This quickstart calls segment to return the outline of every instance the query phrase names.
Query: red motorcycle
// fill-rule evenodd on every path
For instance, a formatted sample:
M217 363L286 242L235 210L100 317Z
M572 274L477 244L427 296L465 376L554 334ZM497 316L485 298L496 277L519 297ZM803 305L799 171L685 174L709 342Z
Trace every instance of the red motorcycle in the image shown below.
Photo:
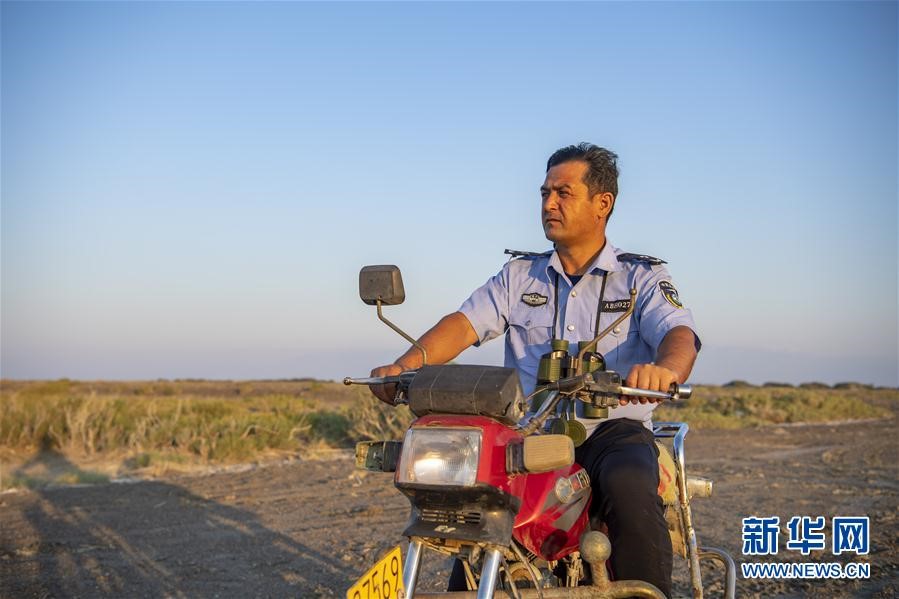
M489 366L463 365L427 366L392 377L346 378L345 384L396 384L396 403L407 403L416 418L402 441L364 442L356 446L356 467L395 474L395 486L411 500L411 515L403 534L410 539L404 568L398 547L376 564L347 593L348 599L423 597L475 597L485 599L496 596L556 598L567 597L665 597L653 584L635 580L610 581L605 563L612 551L608 539L588 517L591 492L588 474L574 462L573 421L558 417L559 403L586 402L595 410L615 409L621 396L654 397L674 401L691 396L689 385L675 386L667 393L627 388L617 373L604 370L584 371L588 362L583 351L576 357L567 355L557 380L540 385L530 397L524 397L515 369ZM735 567L732 559L722 550L698 547L690 510L690 498L711 494L711 481L685 477L683 443L688 427L682 423L657 423L656 439L672 439L675 458L660 444L660 487L675 551L689 560L694 598L703 597L699 560L714 559L726 566L725 596L732 599L735 593ZM418 593L416 588L424 548L458 558L464 570L469 593ZM360 272L360 294L364 302L377 306L378 317L414 345L418 343L383 316L381 306L399 304L405 299L400 272L395 266L369 266ZM540 408L528 414L528 400L540 396Z

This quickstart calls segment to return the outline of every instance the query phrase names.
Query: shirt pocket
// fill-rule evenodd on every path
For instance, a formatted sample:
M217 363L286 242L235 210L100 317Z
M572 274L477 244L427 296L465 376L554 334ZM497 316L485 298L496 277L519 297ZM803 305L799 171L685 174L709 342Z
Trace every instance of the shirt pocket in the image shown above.
M600 344L605 346L607 350L604 354L606 358L607 367L618 372L625 378L634 364L651 362L653 358L651 349L642 339L639 326L635 318L631 317L618 325L618 332L611 332L606 342Z
M629 335L639 334L639 329L636 324L634 316L632 314L631 316L615 326L610 333L611 340L618 344L622 343L627 339ZM605 324L606 327L612 324L621 315L619 314L607 324Z
M613 347L624 341L629 335L640 332L633 314L613 327L600 343L603 346L609 346ZM601 332L612 326L623 314L620 312L606 312L601 315L600 325L597 329ZM592 324L595 326L595 319Z
M605 338L599 342L599 348L601 353L606 357L607 363L614 364L629 355L631 349L638 345L640 341L639 332L639 328L633 315L615 326ZM616 314L614 318L608 321L604 318L602 322L603 326L603 330L611 325L621 314Z
M523 345L531 346L538 345L549 345L552 333L553 313L544 307L540 308L524 307L517 308L511 312L509 322L509 333L512 337L513 345L517 342Z

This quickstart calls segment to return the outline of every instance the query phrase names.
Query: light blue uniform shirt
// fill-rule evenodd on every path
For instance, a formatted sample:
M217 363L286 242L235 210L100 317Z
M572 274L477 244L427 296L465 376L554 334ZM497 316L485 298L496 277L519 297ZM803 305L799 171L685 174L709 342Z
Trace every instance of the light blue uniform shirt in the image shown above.
M599 342L597 349L605 358L607 369L617 371L624 379L635 364L652 362L665 335L674 327L686 326L695 332L696 328L690 310L681 305L667 269L641 257L617 258L624 253L607 243L578 283L572 286L555 251L538 256L511 260L463 303L459 310L467 317L478 336L477 346L506 332L505 366L517 368L526 395L534 389L540 357L549 351L555 311L555 281L558 274L558 320L556 324L556 337L570 341L570 351L576 352L578 342L592 340L595 336L599 297L604 273L608 273L603 296L604 307L598 329L602 331L626 311L632 286L637 290L634 313ZM610 418L626 418L641 421L651 429L651 414L656 404L624 405L610 410ZM603 420L582 418L582 404L578 403L577 415L590 433Z

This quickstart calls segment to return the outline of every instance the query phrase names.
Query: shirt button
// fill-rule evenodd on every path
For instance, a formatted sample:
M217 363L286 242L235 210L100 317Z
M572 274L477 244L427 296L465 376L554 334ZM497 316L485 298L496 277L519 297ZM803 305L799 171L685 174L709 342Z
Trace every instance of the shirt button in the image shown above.
M575 330L575 326L572 324L571 324L567 326L567 330L569 331L573 331Z
M621 332L621 327L619 326L615 326L613 330L613 333L617 334Z
M571 293L571 297L575 297L577 296L577 292L576 291L572 291Z

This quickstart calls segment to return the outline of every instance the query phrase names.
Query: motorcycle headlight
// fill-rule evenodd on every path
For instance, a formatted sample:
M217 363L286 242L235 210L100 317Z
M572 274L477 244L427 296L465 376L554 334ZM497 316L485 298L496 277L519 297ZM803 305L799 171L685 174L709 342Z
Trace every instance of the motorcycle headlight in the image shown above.
M481 441L481 431L474 429L426 428L416 429L412 428L406 434L397 471L397 480L401 483L413 483L427 485L473 486L476 481Z

